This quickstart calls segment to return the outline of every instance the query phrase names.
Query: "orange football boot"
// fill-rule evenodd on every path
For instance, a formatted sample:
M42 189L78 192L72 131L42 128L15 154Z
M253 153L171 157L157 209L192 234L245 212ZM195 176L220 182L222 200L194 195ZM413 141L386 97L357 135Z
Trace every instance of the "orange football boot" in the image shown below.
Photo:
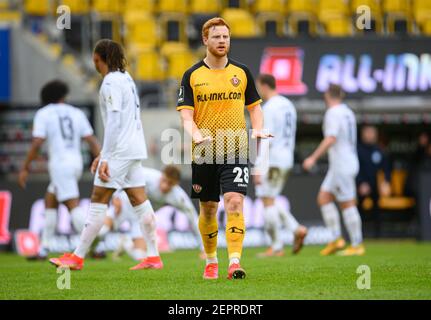
M244 279L246 275L245 270L241 268L240 264L234 263L228 267L228 276L227 278L231 280L232 279Z
M216 263L210 263L206 265L203 276L204 279L210 279L210 280L214 279L218 279L218 264Z
M60 268L67 268L71 270L81 270L83 267L84 263L84 259L79 257L72 253L66 253L64 254L58 258L53 258L49 259L49 262L54 265Z
M151 257L148 257L144 259L137 265L129 269L130 270L152 269L162 269L163 267L163 263L160 257L161 256L155 256Z

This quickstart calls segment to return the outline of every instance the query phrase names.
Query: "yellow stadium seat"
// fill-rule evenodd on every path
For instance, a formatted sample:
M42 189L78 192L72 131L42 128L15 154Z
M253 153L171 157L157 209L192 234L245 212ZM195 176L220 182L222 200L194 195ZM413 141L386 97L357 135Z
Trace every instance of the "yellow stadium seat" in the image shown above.
M24 5L24 10L26 14L30 15L39 16L43 16L48 15L51 11L52 8L49 0L25 0Z
M195 14L214 14L220 12L222 8L220 0L191 0L190 3L190 13Z
M126 12L124 16L125 35L125 39L127 46L137 49L147 48L151 48L156 47L159 43L159 31L157 22L151 14L145 11L132 11L130 12Z
M181 79L185 71L189 68L196 63L197 60L193 53L189 51L180 51L172 54L168 58L168 70L167 74L168 78L179 80Z
M147 50L141 52L136 55L136 66L134 69L135 80L140 81L161 81L165 79L165 73L163 65L163 61L160 55L154 50Z
M284 32L284 15L281 13L272 12L272 13L268 12L266 13L261 13L256 16L256 20L258 24L260 29L264 35L276 35L280 37L283 36Z
M398 14L403 14L407 16L409 15L410 11L410 1L408 0L383 0L383 11L387 14L395 13Z
M316 4L314 0L291 0L287 1L286 8L290 33L290 34L295 35L301 33L301 25L307 24L308 31L305 33L311 34L315 34L317 29L316 8Z
M431 1L427 0L415 0L414 2L413 9L413 13L415 20L419 26L420 25L421 25L427 21L431 20Z
M122 1L120 0L93 0L93 4L92 9L101 14L117 14L122 12Z
M238 8L246 10L248 10L248 1L246 0L222 0L224 1L223 6L225 8Z
M357 8L361 6L365 6L369 7L372 13L375 14L381 14L381 9L380 5L379 0L351 0L351 10L354 15L357 11Z
M0 10L5 10L9 9L9 0L0 0Z
M431 19L430 19L426 21L422 24L422 30L423 34L427 36L431 36Z
M339 17L334 17L330 20L328 21L324 24L327 34L336 37L348 36L352 34L352 25L350 19L341 16Z
M350 12L348 5L345 0L320 0L318 8L318 17L320 22L325 23L330 21L335 18L339 22L334 23L334 26L339 25L341 29L345 28L342 25L344 24L339 17L341 16L348 17Z
M137 11L145 11L151 13L155 12L156 6L155 0L127 0L124 2L124 6L123 8L124 12Z
M162 57L167 58L176 53L181 52L189 51L189 46L185 43L168 41L168 42L163 43L160 49L160 53Z
M161 37L162 41L166 41L185 42L187 41L186 31L187 23L187 19L185 15L178 13L165 13L160 16L159 20L161 28L162 35Z
M304 13L311 14L315 14L316 12L316 4L314 0L288 0L286 4L286 10L288 14Z
M275 13L283 13L284 9L284 4L283 0L256 0L253 5L253 9L255 13L270 13L268 12Z
M73 15L81 15L86 14L90 12L90 5L89 0L61 0L61 4L69 7Z
M228 23L230 25L232 37L237 37L241 38L254 37L258 35L258 30L253 17L248 11L241 9L225 9L222 14L222 16Z
M187 1L185 0L159 0L159 7L158 9L160 13L168 13L166 12L173 13L183 13L183 14L187 13Z
M380 197L379 202L379 208L387 210L404 210L412 208L415 204L415 200L413 198L405 196L405 188L407 176L407 171L400 169L394 169L391 174L391 195L386 197ZM377 179L379 185L384 181L384 173L380 170L379 170Z

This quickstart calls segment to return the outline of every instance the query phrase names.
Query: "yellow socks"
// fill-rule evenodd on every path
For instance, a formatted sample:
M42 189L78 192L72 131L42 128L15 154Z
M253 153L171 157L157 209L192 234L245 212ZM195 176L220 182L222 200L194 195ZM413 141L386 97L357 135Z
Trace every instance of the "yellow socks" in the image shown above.
M217 217L215 214L212 220L205 219L203 214L199 214L199 228L204 248L206 254L208 259L215 259L217 256L217 244L218 228Z
M245 228L244 217L242 213L238 212L227 212L226 238L229 258L230 260L234 259L238 259L238 262L241 257L244 237L245 235Z

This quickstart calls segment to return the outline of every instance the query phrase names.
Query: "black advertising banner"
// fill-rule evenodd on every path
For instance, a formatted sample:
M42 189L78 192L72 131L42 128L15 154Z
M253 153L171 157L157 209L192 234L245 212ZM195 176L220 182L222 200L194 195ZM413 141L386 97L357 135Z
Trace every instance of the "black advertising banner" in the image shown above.
M322 94L331 83L340 84L350 98L362 98L370 96L397 96L404 95L427 96L431 95L431 38L365 38L291 39L241 39L232 41L231 56L249 67L254 75L261 73L269 73L275 75L280 93L293 97L321 98Z

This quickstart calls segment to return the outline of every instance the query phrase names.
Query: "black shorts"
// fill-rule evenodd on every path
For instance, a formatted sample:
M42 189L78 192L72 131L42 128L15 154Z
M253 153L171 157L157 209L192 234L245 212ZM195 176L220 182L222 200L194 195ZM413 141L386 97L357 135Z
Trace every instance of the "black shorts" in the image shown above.
M250 176L249 165L236 163L234 164L200 164L192 163L192 185L191 198L198 199L203 202L209 201L220 202L220 194L224 194L228 192L237 192L246 195Z

